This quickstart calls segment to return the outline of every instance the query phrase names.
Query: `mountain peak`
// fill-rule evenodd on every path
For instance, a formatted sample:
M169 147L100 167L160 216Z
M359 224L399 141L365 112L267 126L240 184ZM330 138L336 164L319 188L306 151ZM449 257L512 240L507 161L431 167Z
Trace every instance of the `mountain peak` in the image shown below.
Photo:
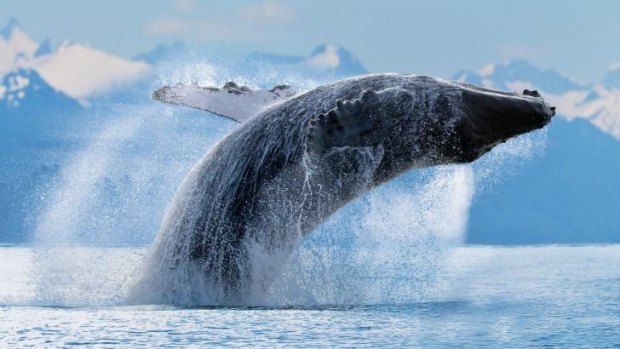
M10 105L14 107L21 107L28 100L39 98L42 90L38 90L36 86L43 86L43 83L35 84L32 91L16 90L17 82L38 80L45 81L45 85L49 85L51 91L48 95L62 93L65 98L72 98L86 104L87 98L93 95L109 91L122 84L136 81L146 73L149 67L146 63L129 60L79 44L75 44L68 41L63 42L59 47L53 47L49 39L40 43L34 42L21 28L16 19L12 18L1 32L0 43L0 79L8 75L12 80L3 81L15 88L10 89L6 86L0 86L1 93L6 94L13 90L5 99L12 98ZM9 73L19 71L18 75L12 77ZM31 71L21 71L22 67ZM44 55L46 59L38 59Z
M308 64L317 68L322 69L332 69L337 68L340 64L340 57L338 53L338 48L332 45L327 45L323 44L315 48L312 53L309 60L308 59Z
M516 59L497 64L487 64L476 72L468 71L461 71L453 78L476 84L484 85L487 87L505 90L512 90L511 85L515 83L530 83L547 92L557 94L561 94L571 90L577 90L582 87L568 78L551 69L541 69L524 59Z
M42 110L72 108L81 108L78 102L61 92L55 89L46 82L36 70L20 68L12 71L0 78L0 110L16 112L23 111L25 108L29 110Z
M261 53L253 53L245 57L243 64L249 66L258 64L279 65L286 66L294 68L296 72L302 71L314 77L320 77L324 78L329 76L333 78L361 75L369 72L359 60L349 51L345 48L330 44L322 44L312 49L310 56L293 56L277 54Z
M17 29L21 29L21 27L19 23L15 17L11 17L8 22L3 28L0 32L0 37L1 35L4 39L9 40L12 35L13 31Z
M48 39L46 39L42 42L41 43L34 54L34 57L38 57L50 54L53 52L51 42L48 37Z
M307 61L308 65L321 69L333 70L336 75L345 76L350 76L364 74L368 72L368 71L356 57L351 52L344 48L329 44L323 44L316 47L312 52L310 57Z
M31 57L38 48L38 44L32 41L32 40L24 31L19 24L17 20L12 16L8 23L0 32L0 39L4 39L4 40L12 49L12 50L18 54L22 53L26 55L27 57Z

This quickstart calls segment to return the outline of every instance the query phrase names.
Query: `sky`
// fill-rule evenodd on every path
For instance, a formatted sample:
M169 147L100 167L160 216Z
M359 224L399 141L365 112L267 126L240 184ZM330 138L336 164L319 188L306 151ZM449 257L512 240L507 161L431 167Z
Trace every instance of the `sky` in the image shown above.
M212 50L237 55L256 51L292 55L307 55L316 46L325 42L347 48L373 72L403 72L449 77L461 69L477 69L489 63L524 57L540 67L556 70L581 83L598 83L609 66L620 61L620 1L610 0L585 1L577 0L524 0L516 1L494 0L461 1L373 0L252 1L234 0L219 1L205 0L113 0L99 1L65 0L44 1L36 0L0 0L0 26L12 16L17 18L24 30L37 40L49 38L55 43L68 40L87 44L124 57L132 57L139 53L150 51L159 43L170 43L178 40Z

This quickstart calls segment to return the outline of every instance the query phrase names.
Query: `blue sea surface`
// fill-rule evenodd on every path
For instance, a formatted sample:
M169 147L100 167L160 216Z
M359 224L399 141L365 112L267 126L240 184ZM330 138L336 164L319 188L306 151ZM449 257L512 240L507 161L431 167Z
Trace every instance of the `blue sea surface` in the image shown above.
M89 269L87 274L75 273L64 280L41 263L50 255L29 247L0 247L0 342L2 347L66 347L87 345L91 347L212 347L216 346L289 347L357 347L362 346L472 348L577 347L620 348L620 245L596 246L551 246L505 247L468 246L454 248L446 252L433 280L417 301L389 304L327 304L267 305L256 307L205 307L183 308L160 305L123 305L121 285L132 275L128 266L140 259L145 251L134 249L101 249L98 264ZM94 253L95 248L74 248L69 258L75 260ZM383 289L385 299L395 299L389 292L402 292L388 287ZM343 286L342 300L351 291ZM391 278L389 269L383 279Z

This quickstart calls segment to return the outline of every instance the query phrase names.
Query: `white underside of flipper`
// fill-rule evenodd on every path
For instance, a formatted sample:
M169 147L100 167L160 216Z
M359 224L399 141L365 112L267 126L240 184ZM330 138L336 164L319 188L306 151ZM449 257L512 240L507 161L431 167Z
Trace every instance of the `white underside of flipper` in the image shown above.
M225 84L222 88L204 87L193 84L186 85L180 84L172 86L165 86L153 92L153 99L172 104L182 105L207 111L211 113L229 118L242 123L248 120L273 104L283 101L296 95L296 91L286 85L279 85L269 90L255 89L251 89L246 86L239 86L232 82Z

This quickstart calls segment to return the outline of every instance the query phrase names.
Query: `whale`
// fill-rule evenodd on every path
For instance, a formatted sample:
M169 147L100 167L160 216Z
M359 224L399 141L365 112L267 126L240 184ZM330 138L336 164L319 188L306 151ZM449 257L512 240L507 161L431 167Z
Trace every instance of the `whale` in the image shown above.
M323 85L300 94L288 85L279 85L271 89L255 89L230 82L220 88L189 85L164 86L152 93L155 100L204 110L236 121L240 124L216 144L194 165L181 184L169 208L148 256L142 277L135 290L148 298L147 302L189 305L237 305L260 304L288 257L302 241L333 213L370 190L408 171L432 166L473 162L497 145L517 136L546 126L555 114L555 108L546 102L537 91L508 92L493 90L465 83L418 75L389 73L359 76Z

